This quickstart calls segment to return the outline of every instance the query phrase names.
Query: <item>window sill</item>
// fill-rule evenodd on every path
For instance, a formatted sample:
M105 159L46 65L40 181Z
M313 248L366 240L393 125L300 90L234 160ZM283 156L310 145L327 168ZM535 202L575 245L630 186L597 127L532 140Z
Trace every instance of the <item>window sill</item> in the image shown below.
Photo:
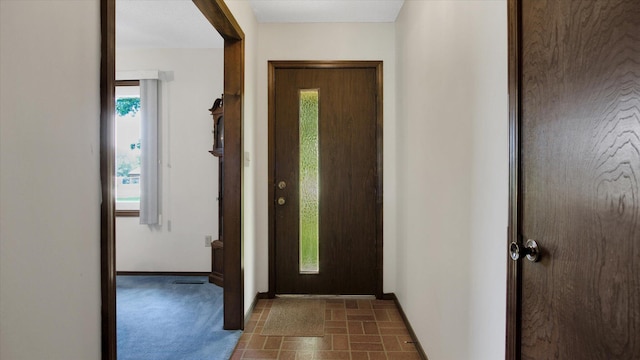
M116 210L115 212L115 216L118 217L139 217L140 210Z

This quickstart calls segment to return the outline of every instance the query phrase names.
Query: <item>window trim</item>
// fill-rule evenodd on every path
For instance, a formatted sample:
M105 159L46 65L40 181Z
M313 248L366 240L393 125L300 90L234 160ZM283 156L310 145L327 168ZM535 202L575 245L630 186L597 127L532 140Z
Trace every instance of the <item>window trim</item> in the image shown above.
M115 217L140 217L140 210L119 210L114 207L115 211ZM132 86L140 86L140 80L115 80L115 87ZM115 154L115 148L114 151ZM114 201L115 204L115 198ZM115 196L115 191L114 194Z

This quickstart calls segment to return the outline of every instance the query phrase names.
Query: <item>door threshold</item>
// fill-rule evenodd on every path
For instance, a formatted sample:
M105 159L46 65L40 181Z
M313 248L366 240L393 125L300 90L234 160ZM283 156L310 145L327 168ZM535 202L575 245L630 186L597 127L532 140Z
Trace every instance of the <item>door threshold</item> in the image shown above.
M334 299L341 300L374 300L376 299L375 295L338 295L306 294L277 294L275 298L298 299L309 299L330 300Z

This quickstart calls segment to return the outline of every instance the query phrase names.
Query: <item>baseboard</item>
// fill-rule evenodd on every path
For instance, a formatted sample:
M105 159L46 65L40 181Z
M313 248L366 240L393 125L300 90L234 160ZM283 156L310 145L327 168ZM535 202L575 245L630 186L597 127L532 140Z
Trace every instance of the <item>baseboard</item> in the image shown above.
M406 315L403 310L401 305L395 293L384 293L383 296L383 300L393 300L396 305L403 320L405 324L411 338L422 360L429 360L415 333L411 326L411 325Z
M116 275L122 275L145 276L206 276L210 275L210 272L168 272L146 271L117 271Z
M257 292L249 308L245 314L244 319L244 324L243 329L244 331L244 326L246 326L257 303L260 299L268 299L269 297L267 292Z

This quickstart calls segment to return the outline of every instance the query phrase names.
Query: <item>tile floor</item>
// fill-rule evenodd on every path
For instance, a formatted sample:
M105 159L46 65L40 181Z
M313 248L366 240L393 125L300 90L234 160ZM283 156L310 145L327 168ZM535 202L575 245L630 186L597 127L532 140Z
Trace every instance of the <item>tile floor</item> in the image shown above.
M404 323L393 301L383 300L349 300L336 299L326 300L324 337L300 337L262 336L261 332L269 313L272 302L277 300L259 300L232 356L231 360L248 359L285 359L296 360L300 359L373 360L383 359L394 360L419 360L420 357L411 339Z

